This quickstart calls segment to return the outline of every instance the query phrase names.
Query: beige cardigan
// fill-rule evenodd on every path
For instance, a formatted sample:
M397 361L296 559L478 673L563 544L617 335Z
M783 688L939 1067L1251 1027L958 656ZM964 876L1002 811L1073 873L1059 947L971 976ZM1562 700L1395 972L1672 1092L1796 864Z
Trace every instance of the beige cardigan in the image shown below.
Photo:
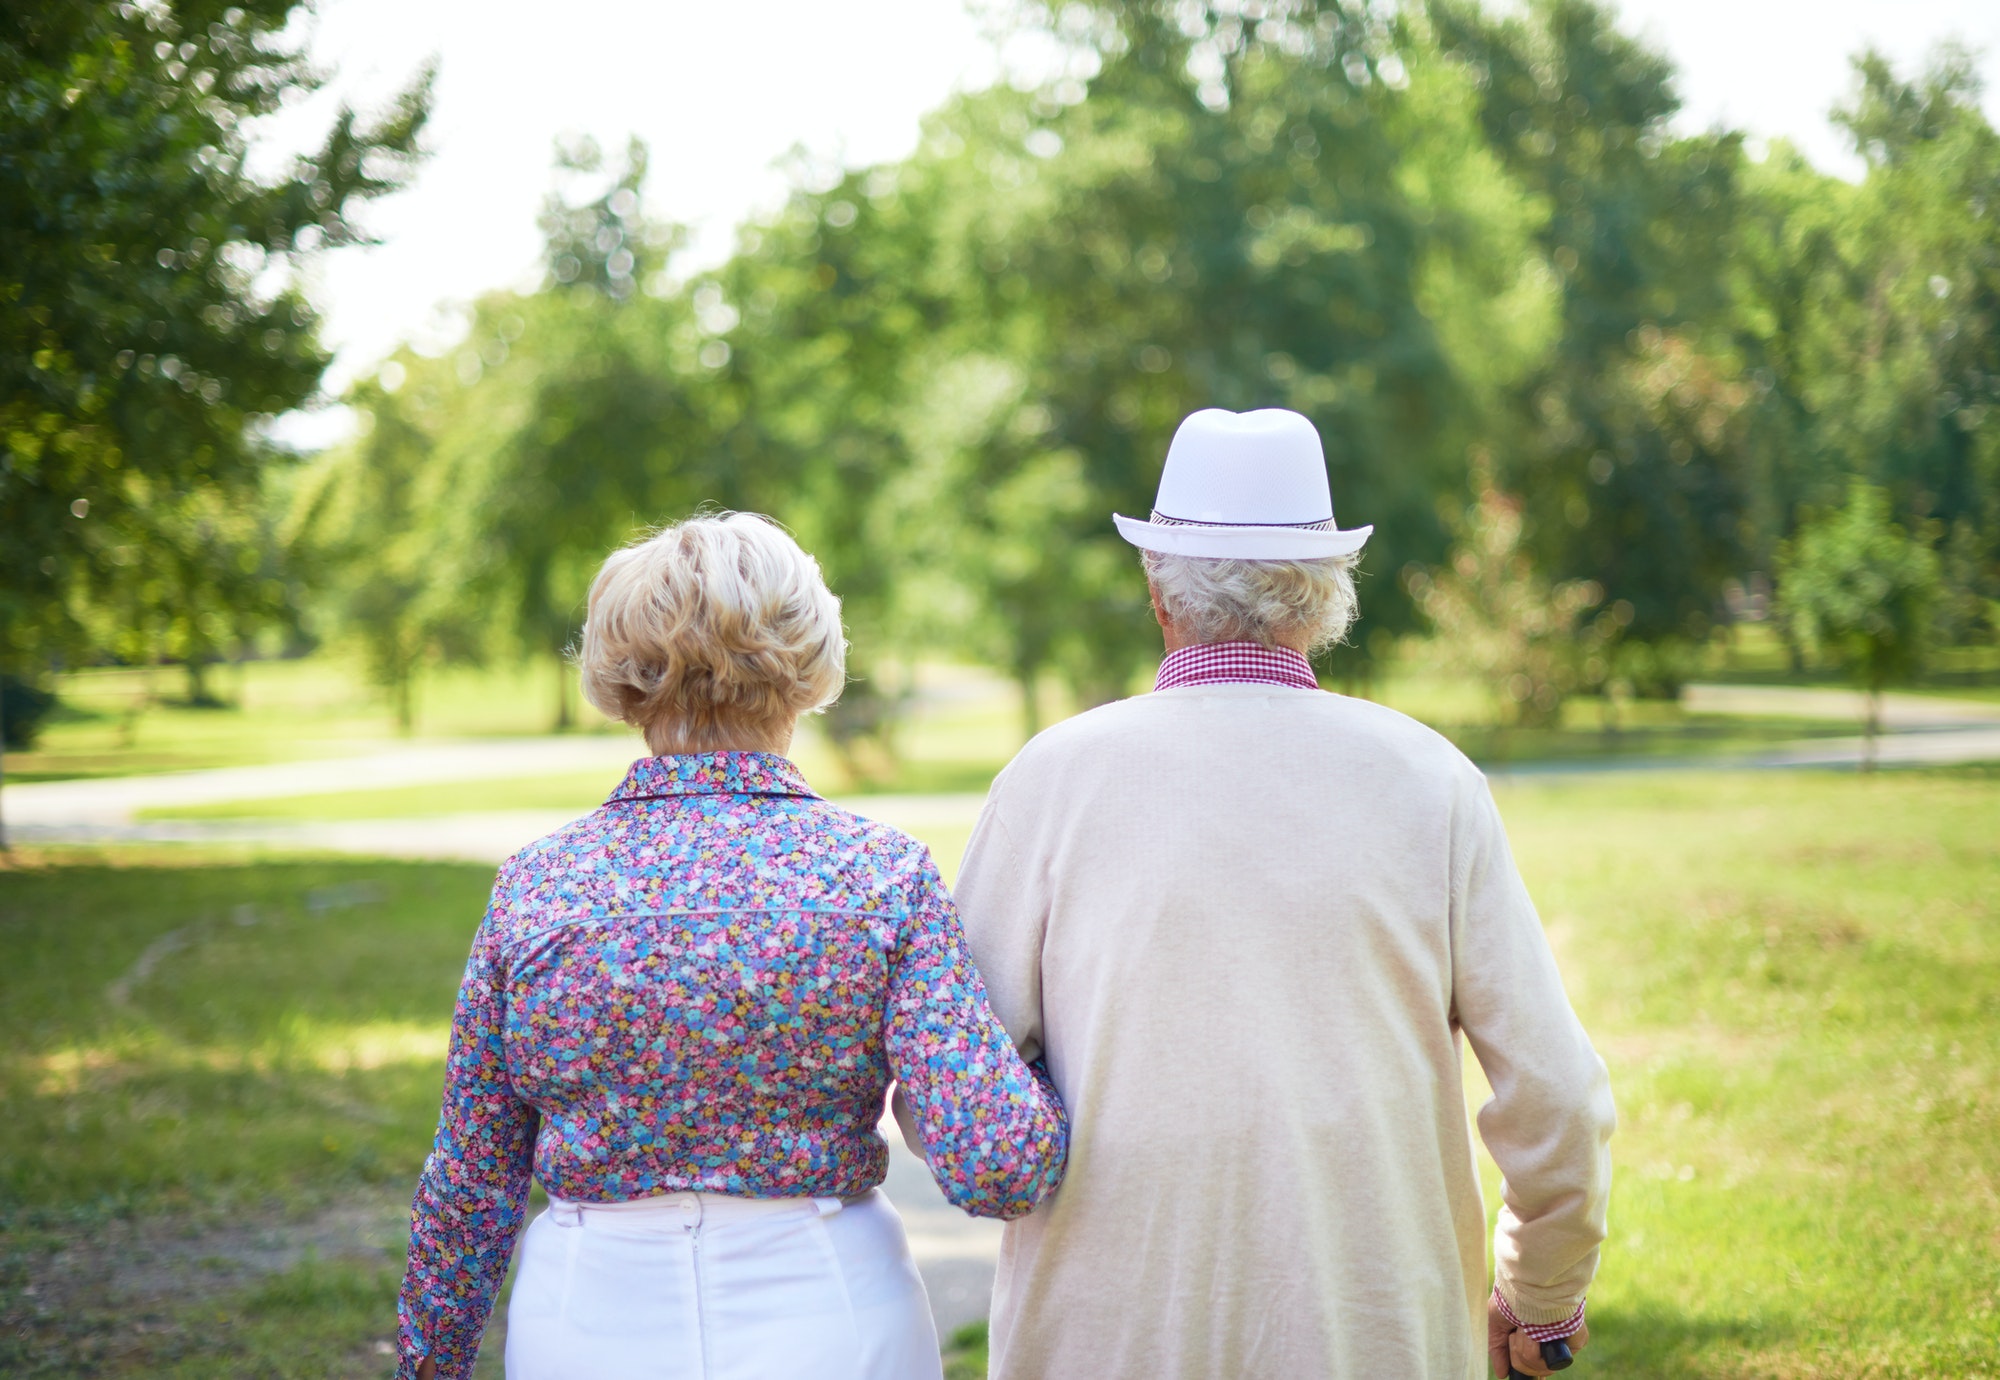
M1573 1013L1482 775L1442 737L1388 708L1319 691L1234 683L1157 692L1086 713L1039 735L997 779L957 880L958 904L996 1011L1024 1052L1044 1055L1071 1114L1067 1177L1056 1195L1005 1231L992 1317L994 1380L1375 1377L1472 1380L1485 1374L1486 1222L1461 1084L1461 1029L1495 1089L1477 1120L1505 1180L1496 1244L1499 1287L1525 1322L1559 1321L1584 1297L1605 1232L1613 1110L1605 1069Z

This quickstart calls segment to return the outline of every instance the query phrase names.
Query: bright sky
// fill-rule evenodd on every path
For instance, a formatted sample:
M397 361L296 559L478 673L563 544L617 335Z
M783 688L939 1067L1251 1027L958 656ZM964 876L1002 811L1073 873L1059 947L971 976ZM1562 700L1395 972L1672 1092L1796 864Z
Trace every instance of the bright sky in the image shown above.
M455 335L451 307L492 288L533 282L539 241L533 218L550 183L551 148L558 135L589 133L615 158L634 132L651 143L650 209L696 227L694 262L715 262L727 253L734 224L782 197L785 176L772 165L797 144L819 157L858 165L901 157L916 146L920 117L950 95L1050 61L1035 51L996 54L962 0L760 0L755 5L686 0L570 0L559 6L515 0L320 0L312 52L335 75L327 92L280 117L267 142L272 150L298 147L325 129L333 101L344 98L366 108L385 99L430 55L442 59L428 160L413 189L370 210L368 223L384 244L331 255L315 288L339 359L327 385L335 394L404 339L441 347ZM1988 82L1987 107L2000 120L2000 5L1991 0L1619 0L1625 19L1670 53L1681 71L1688 127L1722 123L1796 141L1819 165L1851 172L1855 166L1825 114L1849 89L1848 56L1872 42L1907 69L1948 36L1971 43ZM290 420L283 433L303 446L331 440L346 428L337 410Z

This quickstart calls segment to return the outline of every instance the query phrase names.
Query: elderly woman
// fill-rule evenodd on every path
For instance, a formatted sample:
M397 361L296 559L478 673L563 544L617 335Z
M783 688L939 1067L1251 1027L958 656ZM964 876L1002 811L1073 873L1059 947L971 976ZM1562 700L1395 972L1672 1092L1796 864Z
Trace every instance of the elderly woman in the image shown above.
M837 604L810 557L768 520L735 514L691 519L612 555L592 585L580 659L585 693L603 711L643 730L649 750L603 807L503 864L457 1000L440 1128L417 1189L400 1313L400 1376L467 1377L517 1237L532 1175L552 1204L526 1231L507 1323L509 1377L704 1377L709 1380L901 1380L940 1375L937 1340L898 1217L879 1191L887 1150L876 1129L891 1080L898 1084L943 1192L966 1211L1002 1219L1020 1216L1055 1187L1065 1162L1067 1122L1044 1070L1023 1063L992 1014L936 869L922 844L820 800L785 756L799 717L831 703L843 685L844 645Z

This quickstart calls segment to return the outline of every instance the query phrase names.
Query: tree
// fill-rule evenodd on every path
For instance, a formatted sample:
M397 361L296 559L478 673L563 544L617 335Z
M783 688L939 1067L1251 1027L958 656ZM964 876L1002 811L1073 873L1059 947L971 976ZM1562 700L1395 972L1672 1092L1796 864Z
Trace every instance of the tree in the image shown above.
M1844 666L1864 691L1867 699L1865 768L1873 766L1884 689L1913 678L1925 662L1939 590L1939 565L1935 550L1892 520L1890 501L1882 490L1858 480L1852 483L1844 508L1816 516L1803 525L1796 539L1780 549L1777 595L1780 615L1802 645Z
M454 588L440 540L449 527L438 518L452 503L444 467L436 462L438 442L455 426L468 401L456 359L420 357L405 349L351 389L347 399L364 423L359 435L313 461L291 485L285 547L294 565L309 573L317 593L315 611L337 632L358 641L367 679L388 697L402 733L415 729L419 681L425 669L435 662L479 660L489 618L472 609L464 591ZM521 324L519 316L501 312L490 341L501 343Z
M1482 458L1474 466L1474 500L1457 525L1457 539L1450 560L1434 572L1413 569L1406 576L1414 600L1434 630L1443 656L1472 675L1494 698L1502 727L1558 727L1564 700L1578 690L1604 683L1610 671L1605 649L1631 615L1628 606L1616 605L1586 622L1586 615L1603 601L1603 588L1590 580L1552 584L1538 572L1523 545L1522 502L1494 486L1491 464Z
M1470 126L1426 140L1390 35L1365 6L1328 3L1270 7L1262 18L1220 7L1108 3L1045 13L1050 32L1086 51L1096 75L1033 93L995 91L959 101L937 119L915 171L955 190L934 262L954 272L943 356L954 364L930 373L929 392L994 385L958 418L961 455L951 466L966 549L990 557L965 583L982 604L987 653L1029 687L1043 671L1058 671L1086 704L1127 692L1134 673L1157 655L1137 561L1108 525L1110 511L1146 512L1173 427L1193 407L1293 406L1316 420L1344 515L1379 524L1368 562L1377 570L1440 557L1446 540L1432 497L1461 483L1478 390L1461 387L1439 320L1422 299L1453 268L1505 292L1521 261L1503 254L1489 275L1467 247L1491 223L1502 246L1518 231L1519 200L1504 188L1483 206L1454 188L1447 165L1488 191L1499 171L1479 162ZM1398 586L1375 585L1366 616L1381 634L1411 627L1411 609ZM926 416L953 410L935 397L916 406ZM1429 255L1430 226L1443 222L1439 255ZM1450 128L1446 102L1424 107Z
M1815 354L1813 386L1821 444L1846 475L1862 476L1887 491L1893 510L1915 524L1935 522L1953 534L1960 601L2000 599L2000 431L1991 423L2000 413L2000 233L1992 200L2000 179L2000 138L1978 105L1979 84L1964 53L1947 47L1918 80L1903 82L1880 55L1868 52L1856 60L1858 92L1839 115L1869 166L1838 230L1838 259L1817 285L1820 310L1807 339ZM1823 505L1835 496L1824 489L1800 498Z
M319 252L366 238L353 218L359 205L406 182L430 103L426 72L372 125L343 108L320 150L273 184L256 180L248 170L245 125L318 81L283 34L296 0L158 4L12 4L0 24L0 421L0 524L9 534L0 563L0 663L20 674L39 674L53 657L101 646L93 630L117 625L131 559L149 560L160 519L146 510L158 499L210 487L239 502L273 454L257 439L262 421L311 397L328 359L316 342L316 315L297 287L301 268ZM229 582L179 582L184 596L229 599Z
M647 154L635 141L621 170L606 177L598 150L586 143L557 150L558 177L581 196L552 193L542 211L546 281L537 293L494 293L476 304L466 339L437 361L402 355L351 396L369 424L302 493L299 527L328 569L348 571L334 582L333 613L362 643L373 675L408 719L416 676L430 661L510 654L552 659L557 729L572 722L571 672L564 657L578 631L589 581L609 551L646 528L710 502L742 507L743 484L718 436L732 410L721 354L697 328L690 292L662 276L681 231L644 215L640 199Z
M192 698L204 696L200 669L217 635L271 612L264 556L232 544L254 536L223 517L256 491L274 452L258 439L263 421L310 398L327 363L298 274L315 253L364 238L353 217L359 206L407 181L430 102L426 72L372 125L341 109L321 149L269 184L248 172L246 124L318 82L285 32L298 0L200 0L78 5L56 0L23 0L0 15L0 531L0 674L35 681L59 659L101 651L138 628L169 621L190 665Z
M1536 0L1514 16L1494 17L1472 2L1434 0L1425 10L1441 50L1466 66L1476 83L1485 139L1515 177L1550 209L1536 239L1560 292L1560 324L1551 351L1512 394L1508 427L1494 438L1506 485L1524 496L1528 543L1555 579L1594 579L1635 610L1627 635L1664 649L1692 647L1707 635L1723 581L1745 568L1744 524L1751 459L1734 416L1749 398L1727 325L1724 261L1735 223L1742 137L1728 132L1675 139L1667 124L1679 106L1669 60L1617 29L1610 10L1590 0ZM1676 690L1672 654L1654 660L1669 672L1652 691Z
M941 645L965 645L962 637L925 616L926 592L947 574L917 555L934 533L959 533L966 494L932 494L923 521L907 525L899 502L916 467L909 408L947 364L955 265L942 265L940 237L955 212L946 188L921 156L903 164L840 173L799 163L787 202L776 214L745 227L734 259L694 287L694 326L712 335L699 349L719 364L711 405L728 406L715 440L736 503L778 516L818 560L838 596L851 641L848 687L825 720L829 736L853 775L868 776L893 752L893 730L910 688L899 666L929 634Z

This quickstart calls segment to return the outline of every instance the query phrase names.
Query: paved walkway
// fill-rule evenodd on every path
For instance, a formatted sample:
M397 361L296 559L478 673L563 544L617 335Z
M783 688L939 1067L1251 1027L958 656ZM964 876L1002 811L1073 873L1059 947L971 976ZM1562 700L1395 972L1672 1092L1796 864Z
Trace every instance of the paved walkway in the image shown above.
M1845 720L1859 725L1865 718L1866 698L1860 692L1830 688L1693 684L1684 687L1681 706L1690 713L1834 720ZM1890 730L2000 724L2000 702L1891 693L1883 697L1883 725Z
M13 817L11 797L7 803L9 839L20 844L67 844L160 843L237 844L382 857L499 863L523 846L566 825L584 811L552 810L491 811L417 817L323 821L305 820L175 820L141 821L108 817L67 820L41 813L24 820ZM836 803L910 833L972 827L985 800L981 793L924 796L868 796L843 798Z
M423 743L356 756L135 776L5 785L0 803L10 824L100 824L130 821L139 811L332 793L370 791L427 784L549 776L602 770L608 775L620 772L645 751L638 738L622 734L558 736Z

